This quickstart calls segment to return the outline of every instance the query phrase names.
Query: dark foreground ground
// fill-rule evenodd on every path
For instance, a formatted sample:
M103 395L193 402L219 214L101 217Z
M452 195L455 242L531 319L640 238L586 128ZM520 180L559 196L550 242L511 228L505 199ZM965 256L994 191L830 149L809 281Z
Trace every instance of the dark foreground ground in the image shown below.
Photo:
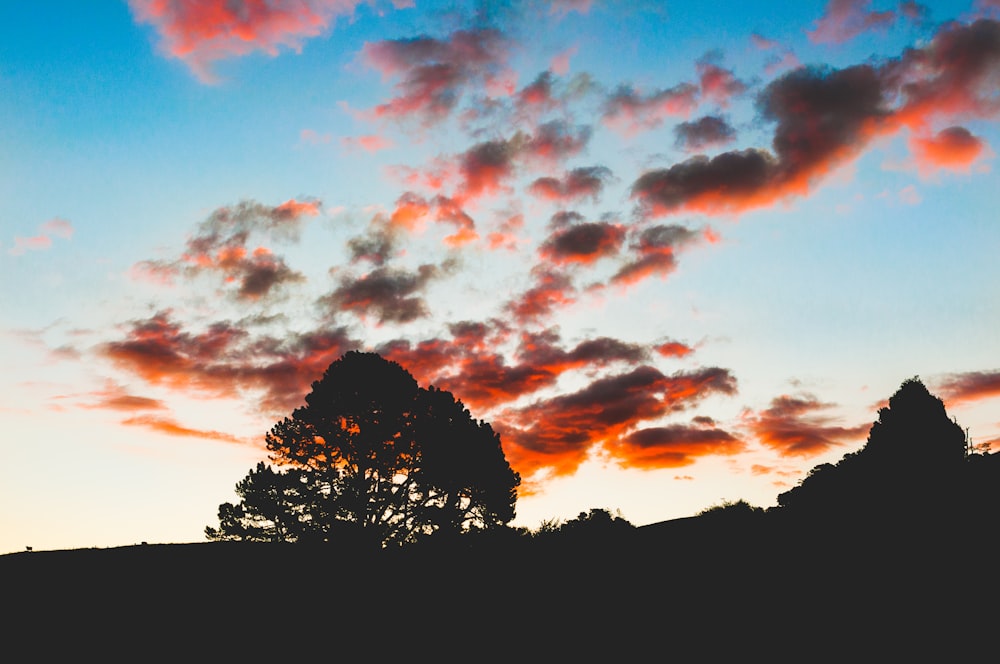
M427 547L397 552L353 551L346 547L223 543L184 544L23 553L0 556L3 614L0 629L7 653L21 652L34 661L95 655L114 660L177 657L198 661L220 656L225 660L434 661L784 661L805 662L1000 661L1000 583L997 570L996 526L943 525L933 530L881 527L863 531L755 523L719 526L695 518L640 528L624 537L545 541L511 537L485 543Z

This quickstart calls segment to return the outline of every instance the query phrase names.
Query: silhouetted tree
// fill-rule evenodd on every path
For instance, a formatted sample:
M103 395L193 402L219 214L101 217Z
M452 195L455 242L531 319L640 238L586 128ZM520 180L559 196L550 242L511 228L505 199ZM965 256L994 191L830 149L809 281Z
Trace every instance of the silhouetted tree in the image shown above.
M764 508L754 506L742 499L734 501L724 501L701 510L697 515L699 517L716 520L725 520L726 522L743 523L756 519L765 513Z
M612 514L609 510L602 508L593 508L586 512L580 512L578 516L568 521L553 519L543 521L532 534L534 538L548 541L575 544L585 542L591 545L595 543L618 543L634 531L636 527L618 512Z
M959 488L965 466L966 440L964 430L947 415L943 402L931 394L919 379L913 378L904 382L885 407L880 409L864 448L847 454L836 464L822 464L813 468L797 486L777 497L782 508L816 517L831 516L880 521L910 517L923 518L955 509L962 493Z
M321 380L314 382L305 404L273 427L265 439L273 461L291 468L276 472L261 464L237 488L242 503L220 506L220 528L205 530L208 538L293 541L333 539L336 530L349 523L362 539L387 545L404 544L437 532L455 534L498 527L512 520L520 478L507 463L498 436L486 422L474 420L467 409L448 392L433 388L423 390L403 367L374 353L349 352L329 366Z

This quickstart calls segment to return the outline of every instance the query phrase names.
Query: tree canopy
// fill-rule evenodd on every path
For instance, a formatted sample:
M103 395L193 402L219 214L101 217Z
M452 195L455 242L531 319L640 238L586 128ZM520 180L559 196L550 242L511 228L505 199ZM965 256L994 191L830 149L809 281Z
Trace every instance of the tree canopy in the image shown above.
M241 503L219 505L219 528L205 528L208 539L267 541L330 541L347 532L384 546L408 543L435 533L459 533L496 528L513 520L520 477L506 461L498 435L487 422L475 420L463 404L448 391L421 387L403 367L374 354L353 351L333 362L305 399L305 404L275 425L265 437L271 460L287 469L275 470L261 462L237 487Z
M965 433L947 414L943 401L929 392L917 377L905 381L884 407L880 409L863 448L847 454L836 464L825 463L814 467L798 486L778 495L778 505L798 513L879 520L890 514L896 519L908 515L923 518L934 512L951 513L966 493L963 480L970 464L966 463L969 451Z

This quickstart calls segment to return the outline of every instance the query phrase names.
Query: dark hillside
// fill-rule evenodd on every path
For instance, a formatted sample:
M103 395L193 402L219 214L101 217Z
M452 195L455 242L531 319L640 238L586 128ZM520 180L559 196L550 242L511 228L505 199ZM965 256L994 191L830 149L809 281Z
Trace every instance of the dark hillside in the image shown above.
M363 554L328 546L221 543L127 547L112 549L21 553L0 557L8 641L29 640L40 653L74 644L81 652L161 641L166 648L253 655L272 652L314 653L332 638L337 653L428 651L476 659L490 653L587 655L602 652L642 653L651 649L704 656L705 661L771 653L770 661L813 661L812 653L868 653L867 660L921 652L926 648L947 648L957 654L990 646L1000 582L983 560L991 554L985 529L900 533L874 541L865 536L806 534L769 514L753 526L736 527L700 517L639 528L618 540L542 544L527 538L511 538L495 546L456 546Z

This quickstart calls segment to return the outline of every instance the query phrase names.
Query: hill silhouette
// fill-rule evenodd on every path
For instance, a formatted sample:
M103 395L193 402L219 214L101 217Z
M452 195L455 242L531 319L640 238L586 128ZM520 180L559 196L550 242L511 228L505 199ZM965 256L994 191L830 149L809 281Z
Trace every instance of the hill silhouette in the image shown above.
M345 543L304 544L220 542L0 555L7 644L28 644L39 658L69 646L75 653L128 651L147 653L173 647L203 657L342 656L384 660L406 657L457 660L604 658L628 661L652 656L697 661L762 658L768 661L978 660L995 656L994 605L1000 583L990 561L995 550L1000 456L969 451L960 427L948 418L942 403L916 379L906 382L879 413L865 446L836 463L817 466L798 486L779 496L779 506L764 510L738 500L687 518L636 527L604 510L593 510L565 523L553 522L535 532L506 528L486 534L428 540L417 545L375 552Z

